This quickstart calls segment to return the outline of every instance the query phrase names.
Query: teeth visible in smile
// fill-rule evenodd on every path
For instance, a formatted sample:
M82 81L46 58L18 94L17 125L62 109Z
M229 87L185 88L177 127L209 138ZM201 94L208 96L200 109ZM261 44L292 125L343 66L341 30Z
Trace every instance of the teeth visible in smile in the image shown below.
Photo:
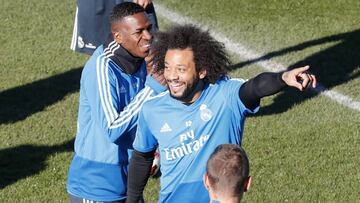
M174 89L178 89L183 85L178 83L177 83L175 84L170 84L170 86Z

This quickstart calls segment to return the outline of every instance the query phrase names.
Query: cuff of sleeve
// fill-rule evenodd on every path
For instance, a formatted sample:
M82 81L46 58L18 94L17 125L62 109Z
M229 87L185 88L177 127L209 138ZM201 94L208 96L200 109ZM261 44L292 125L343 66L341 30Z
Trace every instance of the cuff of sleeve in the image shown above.
M253 110L246 108L246 115L253 114L257 113L259 111L260 107L259 103Z
M279 83L280 87L284 88L286 85L285 81L282 79L282 74L283 76L284 71L280 72L277 74L277 80Z
M148 153L154 151L155 151L157 146L153 147L149 147L145 148L136 146L134 142L133 146L134 150L135 150L140 153Z
M166 89L166 87L162 85L151 76L149 74L146 79L145 85L148 86L154 90L155 94L158 94L165 91Z

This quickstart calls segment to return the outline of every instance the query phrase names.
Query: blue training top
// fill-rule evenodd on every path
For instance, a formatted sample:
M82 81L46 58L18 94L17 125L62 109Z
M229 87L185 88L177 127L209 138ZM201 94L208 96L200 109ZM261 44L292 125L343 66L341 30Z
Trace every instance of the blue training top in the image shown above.
M129 157L135 135L138 113L144 102L152 95L155 95L165 89L151 77L146 77L146 64L144 62L137 72L131 75L126 73L113 61L109 57L115 48L116 43L112 42L105 50L101 45L93 54L86 64L82 72L81 78L77 133L75 143L75 154L69 169L67 184L67 191L72 195L79 197L97 201L111 201L125 199L128 169L127 169Z
M208 193L203 185L202 179L205 172L206 163L210 155L219 144L228 143L241 144L245 116L250 113L255 113L259 107L252 111L246 108L239 98L239 88L243 84L244 80L232 80L226 78L217 82L216 84L206 86L201 95L192 105L186 105L170 96L168 91L154 97L146 102L139 114L137 135L134 142L134 148L141 152L148 152L155 149L158 145L160 151L161 163L161 188L159 202L169 202L173 203L182 202L209 202L209 198ZM158 115L155 120L153 115Z

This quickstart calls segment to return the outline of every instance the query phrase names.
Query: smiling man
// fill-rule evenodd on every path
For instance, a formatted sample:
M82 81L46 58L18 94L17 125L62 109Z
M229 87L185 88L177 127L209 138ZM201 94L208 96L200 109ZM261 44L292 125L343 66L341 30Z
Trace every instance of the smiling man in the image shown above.
M86 64L82 72L80 84L80 93L77 132L75 142L75 154L68 173L67 188L71 202L125 202L129 154L132 150L132 144L135 137L137 114L143 103L151 95L165 90L153 77L147 75L146 63L144 59L148 55L152 36L150 32L151 26L142 7L134 3L123 3L114 7L110 19L112 34L106 42L97 49Z
M133 2L138 4L144 8L148 18L152 24L152 31L156 31L158 28L157 23L157 19L154 6L151 0L76 0L76 13L74 23L74 27L72 39L70 48L75 51L91 55L99 45L101 45L107 38L111 31L109 20L110 15L113 8L118 4L126 2Z
M226 75L229 61L223 45L211 37L209 33L191 25L173 27L167 32L160 33L155 37L153 47L154 58L153 63L158 65L158 71L163 72L168 87L168 91L152 98L145 102L139 114L137 134L134 143L134 150L129 167L128 188L128 202L137 202L141 195L148 178L153 156L153 152L158 146L161 157L161 187L159 202L168 202L172 203L183 202L201 202L208 203L210 199L202 181L208 158L217 146L221 144L241 144L245 117L258 111L261 98L278 92L286 86L293 86L303 91L308 85L316 85L315 77L307 72L308 66L279 73L263 73L247 81L238 79L231 79Z

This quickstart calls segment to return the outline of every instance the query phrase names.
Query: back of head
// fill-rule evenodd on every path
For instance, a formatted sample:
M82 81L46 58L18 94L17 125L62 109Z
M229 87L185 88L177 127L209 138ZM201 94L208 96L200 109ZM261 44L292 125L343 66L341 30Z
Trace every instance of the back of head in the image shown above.
M244 191L245 182L248 180L249 174L249 162L247 156L245 152L239 145L231 144L223 144L219 145L211 155L207 163L207 174L211 189L216 193L227 197L241 197Z
M167 50L172 49L178 49L182 50L188 48L189 48L193 51L196 70L198 71L204 67L207 71L207 75L204 80L207 82L213 83L220 78L227 74L230 61L226 52L223 44L217 41L212 37L208 31L205 31L193 25L187 24L189 25L177 25L169 29L165 32L158 32L154 37L152 45L152 52L154 55L154 59L153 57L154 64L158 64L157 67L157 71L161 72L164 68L164 61Z
M144 12L145 12L144 8L137 4L132 2L126 2L118 4L114 7L110 15L110 24L112 24L122 20L125 17L133 15L137 13Z

